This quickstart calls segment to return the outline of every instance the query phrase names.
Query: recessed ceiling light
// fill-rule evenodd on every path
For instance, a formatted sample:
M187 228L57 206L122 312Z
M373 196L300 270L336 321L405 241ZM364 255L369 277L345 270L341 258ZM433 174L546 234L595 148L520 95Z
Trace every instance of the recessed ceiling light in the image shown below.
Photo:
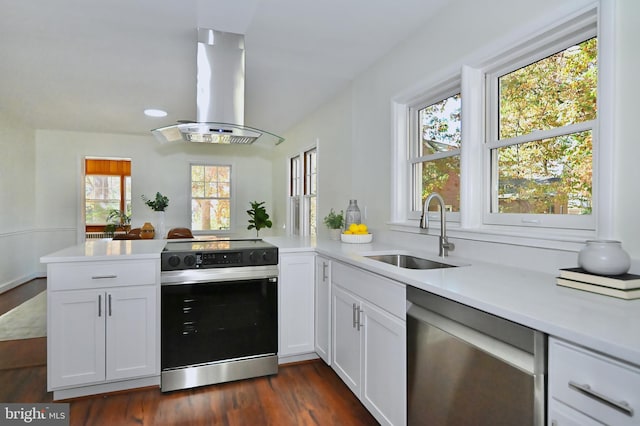
M144 114L150 117L163 117L167 116L167 112L163 110L157 109L145 109L144 112Z

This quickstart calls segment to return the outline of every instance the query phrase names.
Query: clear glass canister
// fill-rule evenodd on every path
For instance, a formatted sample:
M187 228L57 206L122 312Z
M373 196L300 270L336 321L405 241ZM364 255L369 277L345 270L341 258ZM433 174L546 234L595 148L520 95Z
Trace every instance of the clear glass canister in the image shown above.
M361 223L361 213L359 208L357 204L357 200L349 200L349 205L346 211L345 218L345 229L349 229L350 224L357 224Z

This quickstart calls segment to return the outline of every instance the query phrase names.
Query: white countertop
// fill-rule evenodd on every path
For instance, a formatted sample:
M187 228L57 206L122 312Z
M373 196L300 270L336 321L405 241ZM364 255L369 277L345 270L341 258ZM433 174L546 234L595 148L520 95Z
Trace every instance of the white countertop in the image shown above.
M160 254L166 244L166 240L155 239L147 240L119 240L102 239L90 241L63 249L39 258L41 263L73 262L82 261L114 260L125 255L128 259L137 259L160 258Z
M435 260L443 260L432 254L374 242L370 244L346 244L336 241L318 241L307 239L268 236L265 240L279 247L280 253L313 251L407 284L434 293L586 347L640 366L640 300L623 300L558 286L555 283L555 275L454 257L446 258L445 263L464 265L460 267L429 270L415 270L400 268L363 257L367 254L390 252L411 254ZM42 257L42 263L112 260L122 257L132 259L159 258L167 240L95 240L61 250Z
M624 300L563 287L555 285L555 274L541 273L494 264L452 257L446 258L445 263L468 266L429 270L415 270L400 268L367 258L362 255L376 253L399 252L441 261L437 256L386 244L346 244L335 241L313 241L294 238L276 237L265 239L274 244L282 247L281 252L293 252L298 244L300 250L308 250L311 246L319 253L387 277L465 304L555 336L559 337L640 366L640 300Z

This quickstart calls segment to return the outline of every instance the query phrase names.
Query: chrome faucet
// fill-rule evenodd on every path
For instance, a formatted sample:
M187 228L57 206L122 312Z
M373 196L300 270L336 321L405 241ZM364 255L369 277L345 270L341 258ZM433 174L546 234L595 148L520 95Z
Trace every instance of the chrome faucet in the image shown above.
M439 256L446 257L449 251L453 251L455 248L455 244L448 242L446 234L446 220L445 203L443 198L439 194L434 192L429 195L426 199L423 206L421 219L420 220L420 229L429 229L428 209L430 202L435 198L438 202L440 210L440 221L441 227L439 241Z

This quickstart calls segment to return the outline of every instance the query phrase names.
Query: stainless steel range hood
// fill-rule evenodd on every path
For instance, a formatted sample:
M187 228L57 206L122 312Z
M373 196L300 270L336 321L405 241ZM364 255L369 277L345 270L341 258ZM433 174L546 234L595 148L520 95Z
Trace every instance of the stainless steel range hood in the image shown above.
M197 91L196 95L197 113L196 121L180 120L176 125L151 130L155 137L162 143L179 141L221 144L251 144L258 141L261 145L276 145L284 141L282 137L252 127L244 126L245 62L244 35L199 28L197 48Z

